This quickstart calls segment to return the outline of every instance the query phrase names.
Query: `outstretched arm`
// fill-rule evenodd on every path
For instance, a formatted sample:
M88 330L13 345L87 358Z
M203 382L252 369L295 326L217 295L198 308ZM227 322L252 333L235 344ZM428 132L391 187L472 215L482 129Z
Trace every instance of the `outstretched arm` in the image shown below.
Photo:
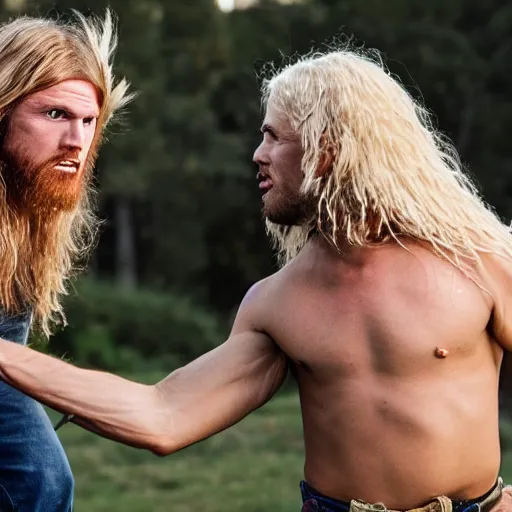
M252 308L243 304L235 322L232 334L226 342L182 368L178 369L156 385L146 385L127 380L108 373L81 369L55 358L7 341L0 341L0 378L43 403L59 411L75 415L74 422L103 436L134 446L148 449L160 455L171 453L203 439L232 425L263 404L278 390L286 375L286 357L267 335L254 330Z

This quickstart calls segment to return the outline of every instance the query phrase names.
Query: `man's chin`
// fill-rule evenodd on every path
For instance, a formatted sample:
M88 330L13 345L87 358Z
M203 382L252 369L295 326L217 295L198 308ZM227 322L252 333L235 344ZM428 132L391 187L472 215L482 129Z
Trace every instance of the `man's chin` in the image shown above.
M63 173L53 174L48 173L41 176L41 180L34 184L33 190L37 191L32 197L34 206L40 210L49 210L53 212L71 212L75 210L79 204L83 193L85 184L83 180L83 176L79 173L67 175Z
M274 224L282 226L299 226L304 224L304 220L300 216L283 212L267 211L264 208L262 212L264 219Z
M77 208L79 203L79 199L75 197L72 198L68 197L56 197L52 198L49 198L47 202L39 206L38 210L41 211L49 210L55 213L69 213L75 211Z
M60 191L58 194L50 191L42 191L41 189L39 194L30 197L26 197L23 201L26 208L30 210L32 214L43 215L49 213L69 213L75 211L79 205L81 197L81 195L70 191Z
M307 208L306 209L304 204L296 205L294 207L284 208L272 208L270 204L264 203L262 210L262 214L265 220L277 225L286 226L301 226L309 223L313 216L314 210Z

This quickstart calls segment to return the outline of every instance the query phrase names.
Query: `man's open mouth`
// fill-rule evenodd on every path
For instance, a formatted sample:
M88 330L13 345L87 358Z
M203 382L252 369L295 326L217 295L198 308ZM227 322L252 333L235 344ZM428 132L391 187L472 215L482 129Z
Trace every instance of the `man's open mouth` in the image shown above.
M58 163L55 167L56 170L63 172L72 173L76 173L78 170L80 166L80 161L75 159L72 159L68 160L63 160Z
M273 182L269 175L265 173L260 171L257 175L257 179L259 182L259 189L264 193L268 192L273 186Z

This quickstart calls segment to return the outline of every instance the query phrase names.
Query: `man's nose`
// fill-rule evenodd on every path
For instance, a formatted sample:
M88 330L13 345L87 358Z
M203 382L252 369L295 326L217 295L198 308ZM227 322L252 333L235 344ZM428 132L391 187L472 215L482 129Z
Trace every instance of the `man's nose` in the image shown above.
M61 142L63 147L80 151L84 148L85 138L85 129L83 124L81 120L73 120L68 123L67 129L64 134Z
M266 152L265 149L264 142L261 142L261 143L256 149L253 155L253 162L259 165L264 165L269 163L268 157Z

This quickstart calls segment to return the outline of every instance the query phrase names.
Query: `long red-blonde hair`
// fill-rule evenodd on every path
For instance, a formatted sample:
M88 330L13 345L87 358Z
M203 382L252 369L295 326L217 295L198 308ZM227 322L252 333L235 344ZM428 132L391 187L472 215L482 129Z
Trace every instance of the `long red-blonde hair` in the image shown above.
M2 60L0 72L0 136L4 136L10 112L14 106L29 95L69 79L87 80L95 86L98 92L100 108L96 134L85 175L83 191L75 208L69 211L46 210L29 212L13 208L8 199L7 181L3 179L0 166L0 304L9 313L18 313L28 308L33 310L35 323L48 337L53 323L66 322L60 299L67 292L66 281L78 270L82 268L95 241L99 224L94 212L94 192L92 184L92 166L105 129L115 112L126 104L132 97L127 92L128 84L124 79L115 84L111 62L116 45L115 23L108 9L103 19L92 17L87 19L76 11L74 23L37 18L21 17L0 27L0 53Z

